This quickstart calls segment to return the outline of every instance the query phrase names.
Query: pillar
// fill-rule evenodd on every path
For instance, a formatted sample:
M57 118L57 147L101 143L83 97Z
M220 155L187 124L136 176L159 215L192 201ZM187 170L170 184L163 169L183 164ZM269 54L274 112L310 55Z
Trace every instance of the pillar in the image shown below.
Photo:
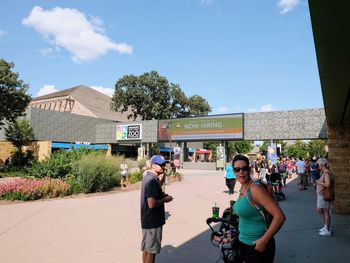
M350 126L334 126L332 127L328 126L328 144L329 152L328 150L329 168L333 172L335 181L335 199L332 211L336 214L350 214L350 147Z

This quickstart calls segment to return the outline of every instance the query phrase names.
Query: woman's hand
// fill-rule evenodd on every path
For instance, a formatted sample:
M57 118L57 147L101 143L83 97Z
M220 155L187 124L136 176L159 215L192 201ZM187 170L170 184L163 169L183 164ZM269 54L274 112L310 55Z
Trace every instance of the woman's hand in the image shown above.
M258 252L263 252L266 248L267 242L266 242L261 238L252 243L256 244L255 245L255 250L260 251Z

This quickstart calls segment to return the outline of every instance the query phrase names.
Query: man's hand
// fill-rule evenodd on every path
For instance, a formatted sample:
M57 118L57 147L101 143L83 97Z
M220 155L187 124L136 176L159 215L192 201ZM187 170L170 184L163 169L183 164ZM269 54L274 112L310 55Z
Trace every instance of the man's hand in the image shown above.
M171 202L173 199L173 197L169 195L166 196L162 199L164 202L165 203Z

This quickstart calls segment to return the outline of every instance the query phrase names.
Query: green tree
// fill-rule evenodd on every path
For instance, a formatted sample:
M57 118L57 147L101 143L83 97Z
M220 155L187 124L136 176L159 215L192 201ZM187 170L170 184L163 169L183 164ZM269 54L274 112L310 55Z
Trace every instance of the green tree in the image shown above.
M206 100L200 96L196 95L189 97L186 96L179 86L179 85L171 83L164 77L159 75L155 70L140 76L127 75L118 80L115 85L115 91L112 100L111 108L116 111L124 112L129 111L128 119L133 118L134 120L139 117L143 120L158 119L164 119L180 117L185 117L202 115L206 115L211 112L211 108Z
M204 149L211 150L212 152L212 161L216 161L217 157L217 153L216 150L219 145L219 142L215 141L206 141L208 142L204 142L203 145Z
M308 154L308 146L305 142L298 140L293 144L288 146L287 146L284 153L285 153L286 156L293 157L303 157L304 159L309 157Z
M250 141L236 141L234 142L229 142L228 146L231 156L237 154L237 153L246 154L250 152L253 148L253 143Z
M18 161L18 166L22 165L21 164L21 157L23 156L23 152L22 150L23 146L29 145L32 140L34 140L34 135L32 127L30 125L29 121L25 119L20 118L14 121L15 122L8 123L7 127L5 127L5 136L8 141L9 141L17 148L19 156Z
M19 75L11 70L14 66L14 64L8 62L3 59L0 59L0 116L0 129L5 123L4 121L14 122L17 118L24 115L24 112L30 101L31 97L27 94L28 84L24 84L23 80L19 79Z
M265 155L266 157L268 150L267 152L268 148L269 144L270 146L270 141L264 141L262 145L260 146L260 150L261 154Z
M325 148L327 144L327 142L323 140L311 140L308 144L308 149L309 157L317 156L320 157L325 157L326 155L326 150Z

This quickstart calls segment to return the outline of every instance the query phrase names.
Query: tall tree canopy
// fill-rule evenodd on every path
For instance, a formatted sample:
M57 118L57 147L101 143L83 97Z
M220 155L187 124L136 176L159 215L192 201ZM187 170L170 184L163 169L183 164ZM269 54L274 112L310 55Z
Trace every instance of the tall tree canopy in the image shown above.
M229 144L229 148L231 155L234 155L239 153L244 154L246 154L250 152L253 148L253 142L251 141L237 141L235 142L230 142Z
M126 112L130 111L128 118L133 118L134 120L139 117L143 120L176 118L179 117L186 117L202 115L206 115L211 112L211 108L207 101L202 97L198 95L187 97L185 94L177 84L170 83L165 77L161 76L155 71L151 71L140 76L127 75L118 80L115 85L115 91L112 100L111 108L116 111Z
M0 115L0 130L5 120L12 122L20 116L23 116L24 112L30 101L31 97L27 94L28 85L23 82L19 77L18 73L15 73L11 70L14 66L14 64L8 62L3 59L0 59Z
M309 157L312 158L313 156L320 157L324 157L327 155L326 150L327 141L321 140L313 140L308 143L308 145Z

